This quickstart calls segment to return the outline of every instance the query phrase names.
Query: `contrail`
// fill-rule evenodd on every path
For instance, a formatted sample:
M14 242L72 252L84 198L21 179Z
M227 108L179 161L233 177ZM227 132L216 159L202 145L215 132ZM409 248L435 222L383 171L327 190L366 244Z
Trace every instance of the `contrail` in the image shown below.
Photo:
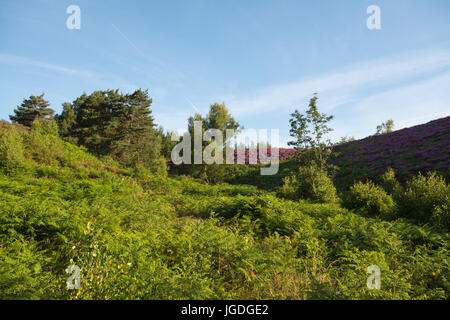
M134 45L132 41L121 32L120 29L113 24L112 25L116 30L137 52L144 57L146 57L144 53Z
M136 50L141 56L147 59L147 56L135 45L134 44L118 27L113 24L112 25L117 32ZM193 102L186 97L184 97L190 104L196 112L200 113L200 112ZM159 62L157 62L160 66L164 68L163 64Z
M189 102L196 112L200 113L200 112L193 102L186 97L184 98Z

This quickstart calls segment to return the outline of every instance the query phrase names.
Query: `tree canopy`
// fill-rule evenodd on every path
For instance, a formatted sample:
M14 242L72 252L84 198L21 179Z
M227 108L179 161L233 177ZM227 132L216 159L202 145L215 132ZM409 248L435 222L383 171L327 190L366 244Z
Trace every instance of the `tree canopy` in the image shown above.
M377 127L377 135L382 134L389 133L393 131L394 125L394 121L391 119L390 119L378 126Z
M148 95L148 90L138 89L132 93L124 94L116 90L95 91L89 95L85 93L70 103L64 103L62 113L57 118L60 128L61 135L70 141L86 147L90 152L101 156L110 155L125 165L140 163L146 166L152 166L152 162L160 156L161 144L161 136L156 128L150 107L152 100Z
M236 134L244 128L234 118L224 104L214 103L210 105L210 109L207 115L203 117L201 114L197 113L193 116L189 117L188 122L188 130L191 136L192 141L191 146L193 151L194 148L194 129L195 121L201 122L202 126L202 153L207 144L216 144L215 139L210 138L209 141L204 141L203 136L205 132L210 129L218 129L223 135L222 145L217 148L222 150L222 156L224 155L223 151L229 141L225 138L231 138L226 136L226 130L234 130ZM201 177L207 181L214 182L221 180L225 174L225 169L223 165L217 164L212 164L208 165L201 163L203 164L194 164L189 167L189 172L194 176ZM191 154L194 159L195 156L194 151Z
M44 99L44 92L39 96L31 96L27 99L24 99L21 105L17 107L14 111L15 115L10 115L10 120L14 123L18 123L28 127L31 127L34 120L38 119L40 120L49 119L54 115L54 110L49 107L50 103Z

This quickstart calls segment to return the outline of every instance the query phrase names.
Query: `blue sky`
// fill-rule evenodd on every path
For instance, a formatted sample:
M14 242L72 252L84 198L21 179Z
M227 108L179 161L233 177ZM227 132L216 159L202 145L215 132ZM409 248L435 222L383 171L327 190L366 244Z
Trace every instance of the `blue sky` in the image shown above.
M294 109L305 110L314 92L319 94L319 110L336 116L331 125L336 129L329 137L335 141L346 134L360 138L374 133L377 125L391 118L395 120L396 130L450 115L450 1L446 0L328 0L308 1L220 0L147 1L139 0L78 1L46 0L1 0L0 5L0 119L5 119L24 98L44 92L56 111L60 112L62 103L72 101L83 93L101 89L118 88L124 92L147 87L153 100L152 109L157 123L170 130L186 127L187 118L197 110L204 115L212 102L225 102L232 113L246 128L280 129L281 146L289 140L289 115ZM81 8L81 30L68 30L66 8L73 3ZM374 4L381 8L381 30L367 30L367 7Z

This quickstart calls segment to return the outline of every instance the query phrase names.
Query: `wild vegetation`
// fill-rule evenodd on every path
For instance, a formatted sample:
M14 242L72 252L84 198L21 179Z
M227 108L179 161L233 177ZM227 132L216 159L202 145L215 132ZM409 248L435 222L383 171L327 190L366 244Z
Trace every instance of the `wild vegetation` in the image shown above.
M170 171L168 176L163 156L170 150L168 135L154 125L147 92L139 90L131 94L103 91L81 96L71 104L65 104L63 113L53 119L35 116L30 124L0 122L0 299L449 299L449 236L450 186L440 171L414 175L407 179L398 179L395 166L390 169L383 163L385 170L372 179L350 177L346 188L335 188L336 177L347 169L340 158L327 160L334 149L320 140L323 130L307 132L308 125L317 120L324 125L329 117L318 112L315 99L311 99L309 119L297 112L293 118L303 120L305 130L296 130L295 140L311 137L320 144L303 146L300 153L310 160L304 165L297 159L284 161L278 175L262 177L255 174L258 165L224 165L221 172L202 170L203 175ZM81 267L81 290L68 290L66 284L68 275L65 271L71 264ZM377 265L381 270L381 290L372 290L367 287L367 267ZM221 121L221 114L231 117L223 105L212 105L212 113L201 121ZM342 155L346 148L361 148L366 142L354 141L339 146ZM385 139L396 132L378 135L376 139ZM436 128L438 138L447 133ZM246 179L249 184L236 184Z

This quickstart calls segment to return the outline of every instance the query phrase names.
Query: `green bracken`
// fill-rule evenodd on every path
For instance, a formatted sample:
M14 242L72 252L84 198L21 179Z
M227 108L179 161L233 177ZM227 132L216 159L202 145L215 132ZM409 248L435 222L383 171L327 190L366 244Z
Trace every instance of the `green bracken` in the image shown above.
M27 129L14 125L4 125L0 130L0 299L448 299L449 282L448 233L441 225L419 224L412 218L384 219L384 204L391 205L387 194L373 186L363 188L371 195L364 201L356 202L354 210L345 209L338 203L314 203L304 200L291 201L252 186L221 184L211 186L188 177L159 175L144 167L122 167L110 158L100 160L83 149L62 140L51 130ZM448 202L441 203L442 184L441 180L431 183L439 188L432 203L420 203L421 195L429 193L425 177L418 177L405 189L404 200L414 200L424 213L433 206L433 216L448 213ZM68 290L66 286L68 275L65 271L72 264L81 268L81 290ZM381 270L381 290L369 290L366 285L368 275L366 271L369 265L378 265ZM370 216L360 213L361 208L370 208Z

